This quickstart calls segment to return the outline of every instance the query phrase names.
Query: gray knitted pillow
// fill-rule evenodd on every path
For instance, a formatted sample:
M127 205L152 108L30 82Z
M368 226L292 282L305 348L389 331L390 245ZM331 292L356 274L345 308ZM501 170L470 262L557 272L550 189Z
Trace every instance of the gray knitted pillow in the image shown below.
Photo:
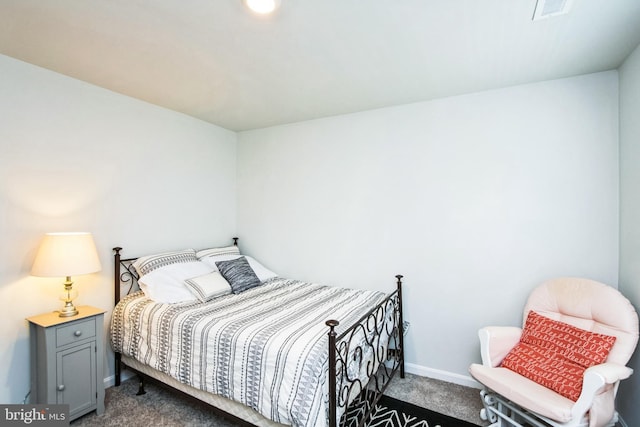
M262 284L250 266L246 258L243 256L233 260L216 262L216 265L222 275L229 283L234 294L240 293Z

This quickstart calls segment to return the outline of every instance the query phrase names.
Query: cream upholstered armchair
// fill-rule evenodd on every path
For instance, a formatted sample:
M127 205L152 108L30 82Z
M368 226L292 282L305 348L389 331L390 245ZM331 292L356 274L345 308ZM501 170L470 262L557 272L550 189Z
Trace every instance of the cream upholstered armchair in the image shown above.
M634 370L625 366L635 350L638 340L638 316L630 302L616 289L595 281L576 278L561 278L545 282L531 293L525 306L523 328L509 327L486 327L479 330L482 364L472 364L469 369L472 376L484 386L481 394L484 405L480 418L490 421L492 427L531 425L543 427L591 427L612 426L619 420L614 405L619 383L630 376Z

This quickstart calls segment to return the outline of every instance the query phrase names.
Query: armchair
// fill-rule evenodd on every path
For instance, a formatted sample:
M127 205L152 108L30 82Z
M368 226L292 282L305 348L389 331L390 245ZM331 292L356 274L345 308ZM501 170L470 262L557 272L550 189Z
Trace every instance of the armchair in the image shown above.
M576 278L559 278L543 283L530 294L524 309L523 327L486 327L479 330L482 364L472 364L469 369L472 376L484 386L481 393L484 405L480 417L492 423L490 427L523 426L523 424L539 427L595 427L612 426L619 420L614 405L619 383L630 376L634 370L625 366L635 350L638 340L638 315L629 301L614 288L591 280ZM540 366L534 366L538 361L547 362L549 353L536 353L536 345L559 346L558 360L552 360L550 367L569 366L578 377L576 399L564 392L568 382L562 373L556 375ZM586 352L587 360L593 353L603 357L604 361L588 363L575 369L568 359L581 361ZM527 360L522 369L513 369L513 354L525 355L516 361ZM541 325L535 332L532 319L541 319ZM554 341L554 332L570 334ZM600 341L609 350L608 354L599 345ZM580 335L579 339L569 335L574 332ZM554 389L548 388L551 381ZM544 342L545 337L552 340Z

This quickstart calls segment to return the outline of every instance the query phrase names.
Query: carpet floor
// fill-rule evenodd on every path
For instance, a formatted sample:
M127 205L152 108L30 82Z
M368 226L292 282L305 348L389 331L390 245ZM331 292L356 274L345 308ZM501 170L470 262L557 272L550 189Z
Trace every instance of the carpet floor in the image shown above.
M105 405L105 413L99 416L92 412L72 422L72 427L140 427L145 426L172 427L176 426L187 427L236 427L236 424L217 415L207 405L186 397L150 380L146 385L146 395L136 396L137 380L133 378L123 382L120 387L111 387L106 390ZM385 394L396 399L481 426L486 424L479 417L479 412L482 406L479 394L479 390L445 382L408 374L404 379L394 378Z

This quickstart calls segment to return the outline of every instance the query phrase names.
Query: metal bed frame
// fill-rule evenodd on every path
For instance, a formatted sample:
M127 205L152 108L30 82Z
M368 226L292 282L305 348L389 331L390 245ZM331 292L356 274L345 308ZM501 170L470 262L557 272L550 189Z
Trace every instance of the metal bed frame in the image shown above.
M402 309L402 275L397 275L396 289L379 304L338 335L335 328L341 323L333 318L325 322L328 328L328 349L329 365L328 369L329 401L328 426L334 427L338 425L363 426L373 413L376 404L397 372L404 378L404 329ZM124 283L128 288L124 296L136 291L138 276L131 264L138 258L121 258L121 247L114 247L114 305L121 300L121 288ZM366 384L356 378L350 378L347 367L352 367L355 362L359 369L365 369L369 380ZM115 352L115 385L120 386L123 363L120 352ZM246 425L252 424L220 409L213 407L224 416ZM145 375L134 369L140 379L138 395L144 394L144 383ZM355 341L355 336L363 336L368 337L364 343ZM388 348L382 341L381 336L389 334ZM344 409L341 419L337 420L338 408ZM381 320L389 316L393 319L390 325ZM374 360L365 358L364 354L373 354ZM237 246L238 238L233 237L233 244Z

